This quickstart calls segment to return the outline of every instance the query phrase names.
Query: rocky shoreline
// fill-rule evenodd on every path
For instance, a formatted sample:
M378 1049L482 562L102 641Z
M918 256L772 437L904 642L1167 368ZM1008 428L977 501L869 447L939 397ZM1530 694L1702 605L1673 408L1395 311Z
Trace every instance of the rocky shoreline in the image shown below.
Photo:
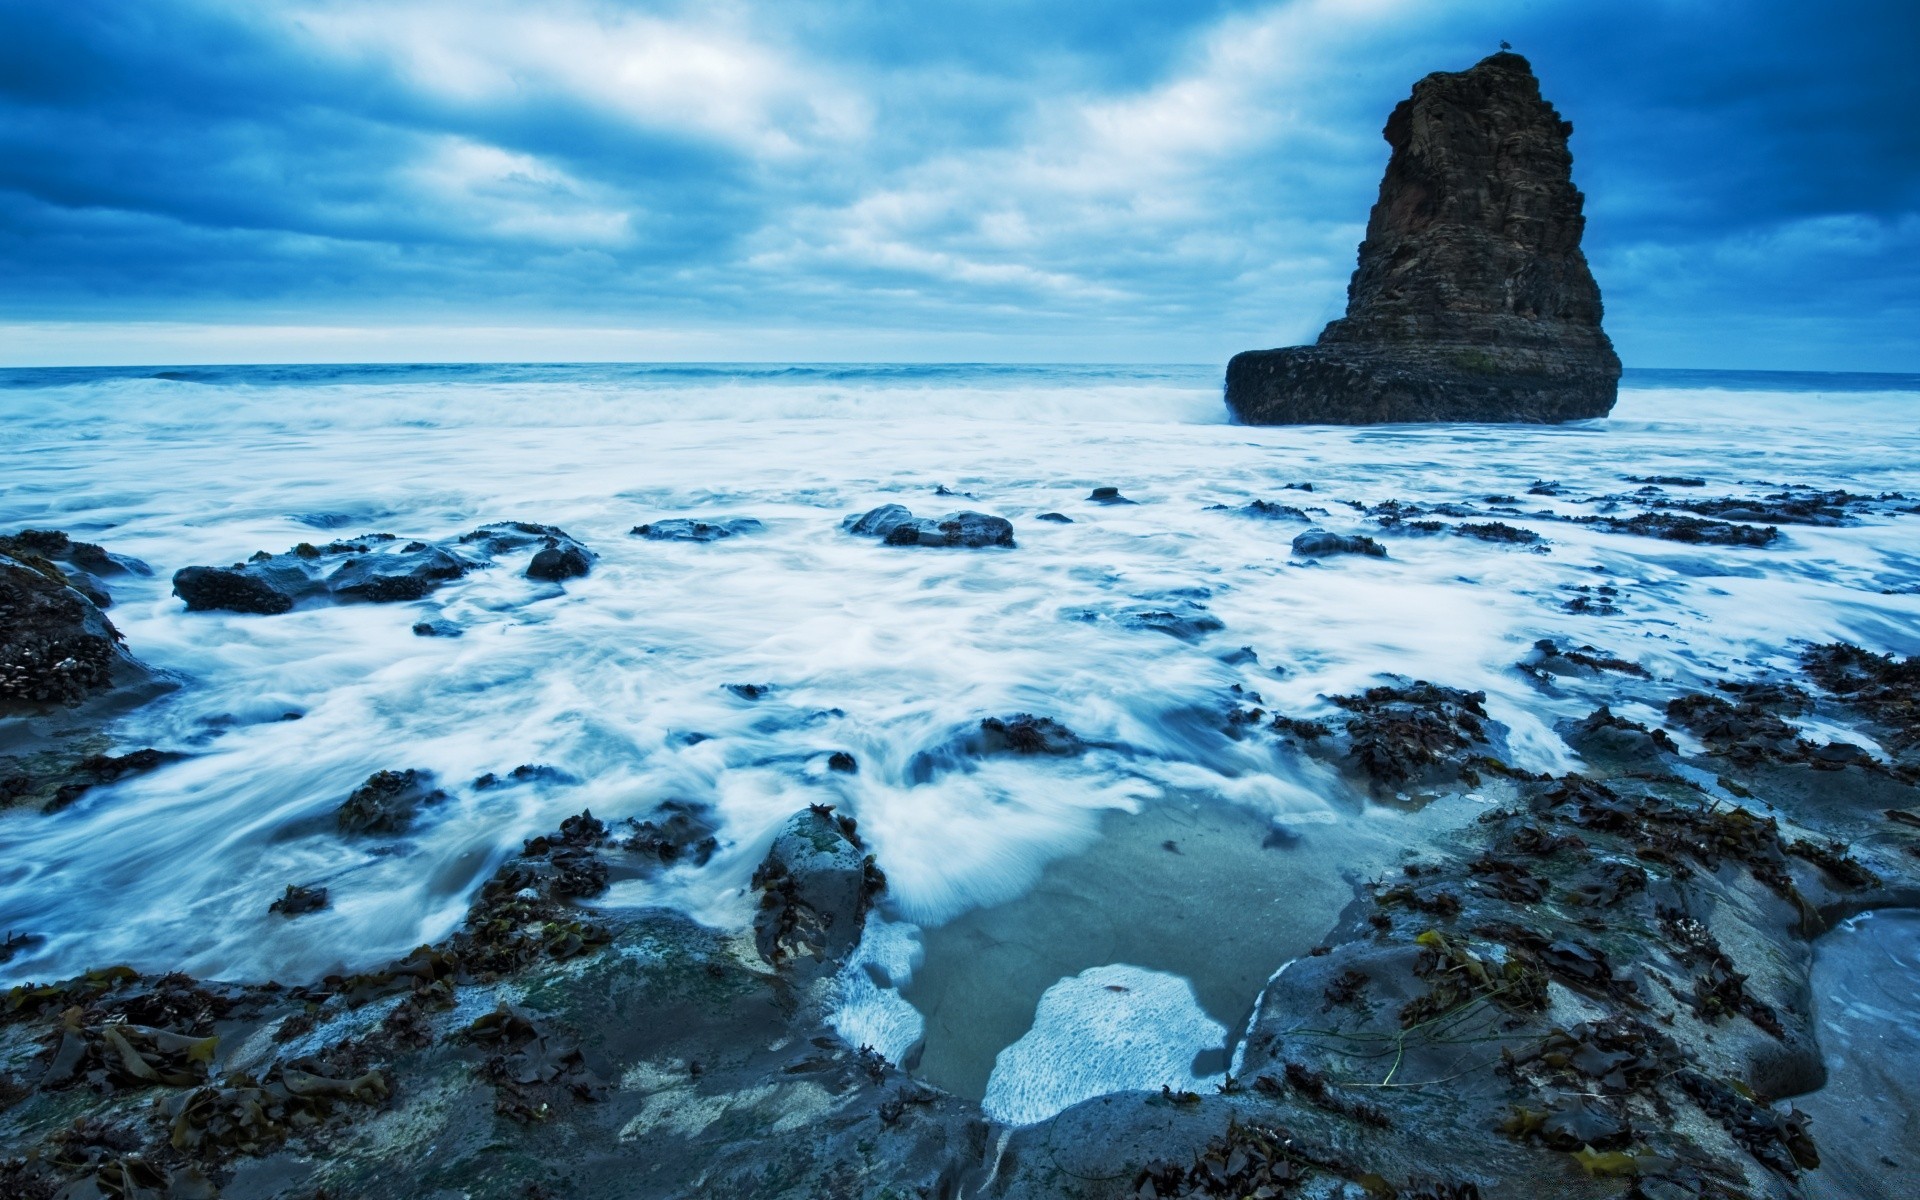
M1215 1091L1101 1095L1033 1125L1010 1128L833 1031L831 1017L884 881L851 818L824 803L792 814L754 875L753 928L715 931L668 910L593 908L609 886L712 853L714 825L694 806L609 826L585 811L525 845L482 885L458 932L377 969L292 983L209 981L106 965L74 979L13 988L0 1003L0 1185L26 1200L75 1197L1006 1196L1793 1197L1819 1160L1819 1130L1786 1102L1826 1081L1809 984L1814 940L1855 913L1920 904L1920 666L1841 644L1806 647L1799 674L1680 692L1606 649L1550 639L1514 666L1544 694L1590 703L1592 715L1559 731L1586 769L1548 777L1514 768L1480 694L1404 678L1331 699L1336 717L1310 720L1272 712L1250 691L1221 696L1219 730L1321 761L1381 805L1455 807L1471 815L1356 893L1319 948L1281 968L1258 997L1231 1070ZM4 649L17 672L3 781L8 804L54 809L121 775L165 765L166 752L111 744L109 718L168 684L138 664L43 533L0 544L8 604L34 616ZM1750 498L1675 498L1666 481L1587 501L1614 532L1763 549L1787 526L1909 511L1905 498L1786 489ZM430 544L364 539L223 568L247 597L270 587L293 605L415 598L405 581L438 560ZM1581 519L1491 495L1481 505L1351 505L1386 538L1452 533L1551 552L1495 517ZM1013 755L1068 760L1091 749L1068 713L989 716L948 750L955 761ZM387 837L441 795L431 777L397 762L342 800L342 836ZM894 545L1010 548L1012 526L979 513L922 521L903 509L848 519L846 532ZM550 555L574 579L590 570L593 552L555 528L514 524L474 553ZM1093 615L1192 640L1221 624L1195 609ZM274 913L295 922L329 903L325 890L291 880ZM1879 746L1807 741L1792 722L1811 715ZM1308 524L1328 511L1270 504L1239 516ZM334 586L347 570L402 582L359 595ZM659 524L661 538L709 542L711 526ZM508 787L547 777L531 764L473 787ZM1665 730L1614 714L1664 712ZM1337 553L1339 534L1299 554Z

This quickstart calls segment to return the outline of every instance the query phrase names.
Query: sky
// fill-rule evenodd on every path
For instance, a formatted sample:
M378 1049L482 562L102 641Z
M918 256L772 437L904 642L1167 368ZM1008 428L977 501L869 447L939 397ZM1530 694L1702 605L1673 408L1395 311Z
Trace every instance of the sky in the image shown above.
M1241 349L1309 341L1337 314L1387 155L1383 120L1424 73L1465 68L1509 40L1567 119L1608 328L1629 367L1920 371L1920 4L1912 0L1184 0L711 0L684 4L621 0L0 0L0 364L447 360L1220 361Z

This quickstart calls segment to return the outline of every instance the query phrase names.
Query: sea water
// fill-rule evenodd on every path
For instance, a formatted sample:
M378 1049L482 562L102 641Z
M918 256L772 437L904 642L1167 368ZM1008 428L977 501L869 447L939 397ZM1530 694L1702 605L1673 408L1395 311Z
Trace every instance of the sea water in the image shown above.
M1350 895L1352 881L1443 820L1366 803L1322 766L1270 739L1223 732L1223 712L1257 694L1259 707L1305 718L1328 715L1330 698L1400 675L1484 692L1522 768L1578 766L1555 724L1585 715L1589 699L1542 694L1513 664L1540 638L1592 645L1640 664L1676 690L1790 666L1803 643L1846 639L1879 651L1920 651L1920 517L1876 516L1835 527L1794 526L1767 548L1689 546L1531 515L1580 515L1582 498L1633 491L1632 476L1687 475L1707 481L1688 495L1752 495L1787 484L1920 496L1920 377L1630 371L1609 419L1555 427L1246 428L1228 423L1216 367L826 366L345 366L0 371L0 531L53 527L147 561L152 578L114 578L111 616L134 654L183 685L114 729L121 746L169 749L180 761L93 791L65 811L0 816L0 925L42 938L0 967L0 981L50 978L120 961L209 976L301 980L368 967L457 928L477 886L524 840L586 807L607 821L646 816L667 799L707 806L719 822L720 851L702 864L623 884L600 903L671 906L723 928L751 919L748 884L778 824L808 802L852 814L890 883L840 1020L849 1033L901 1054L922 1052L936 1080L1028 1114L1077 1083L1021 1083L1018 1065L1051 1061L1045 1040L1088 1027L1143 1061L1188 1061L1174 1084L1218 1070L1228 1047L1198 1044L1241 1026L1262 979L1312 945ZM448 538L488 521L527 520L562 526L598 554L591 574L560 589L523 579L513 562L455 581L429 601L311 608L275 616L187 612L169 586L171 572L345 535ZM925 516L972 508L1010 518L1019 546L982 551L894 549L841 532L842 518L887 502ZM434 771L450 795L402 839L341 837L331 813L374 770ZM1353 506L1383 502L1486 504L1517 497L1506 523L1540 533L1541 548L1384 532ZM1026 712L1059 719L1099 748L1073 759L968 759L951 751L984 718ZM1289 542L1307 526L1229 511L1260 498L1309 509L1314 524L1374 535L1388 557L1306 561ZM757 517L765 530L709 544L661 543L630 536L632 526L668 517ZM288 883L326 886L327 911L284 920L267 909ZM484 773L542 763L576 781L477 790ZM1185 639L1132 624L1129 613L1169 611L1219 623ZM1616 613L1569 612L1567 603L1601 583L1617 588ZM460 625L458 638L415 636L421 620ZM1094 486L1116 486L1131 504L1088 499ZM1139 972L1124 993L1090 982ZM835 751L855 756L856 773L831 771ZM1174 1040L1138 1054L1140 1030Z

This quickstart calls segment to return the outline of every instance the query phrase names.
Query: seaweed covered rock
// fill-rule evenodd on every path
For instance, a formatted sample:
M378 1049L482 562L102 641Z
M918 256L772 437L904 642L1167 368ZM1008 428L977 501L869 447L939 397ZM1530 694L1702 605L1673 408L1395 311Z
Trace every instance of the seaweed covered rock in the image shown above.
M125 651L121 634L93 601L72 586L62 571L49 560L24 551L19 555L0 551L0 709L16 705L76 704L145 674Z
M875 537L890 546L951 547L971 548L994 547L1013 547L1015 543L1011 524L1003 518L972 511L962 511L938 518L916 518L904 505L888 504L846 519L842 527L852 535Z
M375 773L353 792L337 811L337 822L343 832L358 834L392 834L406 831L411 825L420 808L446 799L448 794L434 786L434 776L429 772L413 769L399 771L385 770Z
M1530 65L1522 56L1502 51L1461 72L1436 72L1419 81L1388 119L1384 132L1392 153L1350 283L1346 316L1328 325L1315 345L1241 353L1227 365L1226 400L1236 419L1249 424L1355 424L1421 421L1555 422L1605 416L1615 403L1621 364L1601 326L1601 296L1580 248L1584 198L1571 182L1570 127L1543 97Z
M1343 740L1345 761L1365 774L1378 787L1399 788L1459 780L1471 783L1479 779L1473 760L1489 755L1489 718L1484 707L1485 693L1464 691L1423 681L1376 686L1358 694L1331 697L1332 703L1346 711Z
M834 813L830 806L814 805L790 818L777 835L765 859L753 874L753 885L762 895L754 924L758 951L767 962L778 965L805 959L824 966L839 963L859 943L872 897L884 887L884 880L859 838L854 819Z
M102 577L125 576L150 576L153 570L145 563L132 557L111 552L96 544L74 540L62 530L26 529L10 536L0 536L0 553L22 559L37 558L62 565L69 584L102 609L111 607L112 597Z

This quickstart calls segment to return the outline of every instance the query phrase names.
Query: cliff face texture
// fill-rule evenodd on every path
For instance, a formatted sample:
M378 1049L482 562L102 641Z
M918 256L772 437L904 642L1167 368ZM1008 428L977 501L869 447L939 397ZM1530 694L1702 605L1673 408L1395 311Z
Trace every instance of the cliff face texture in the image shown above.
M1543 99L1527 59L1502 51L1465 71L1427 75L1392 113L1383 133L1393 150L1349 287L1347 315L1327 326L1314 346L1240 353L1227 365L1226 400L1238 421L1254 424L1353 424L1428 421L1553 422L1605 416L1615 403L1621 364L1601 326L1601 296L1580 248L1583 196L1571 182L1570 125Z

